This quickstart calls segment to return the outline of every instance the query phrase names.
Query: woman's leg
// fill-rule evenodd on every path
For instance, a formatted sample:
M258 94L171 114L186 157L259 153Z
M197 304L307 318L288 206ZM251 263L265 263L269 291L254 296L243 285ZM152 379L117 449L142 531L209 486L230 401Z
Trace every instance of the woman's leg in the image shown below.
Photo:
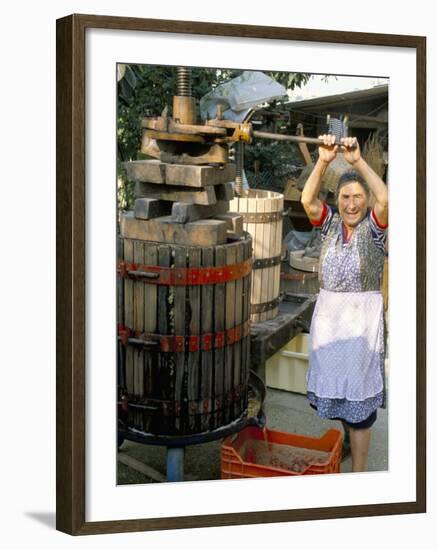
M348 424L342 419L341 418L341 422L343 427L344 434L342 452L342 460L343 460L351 454L351 450L350 433Z
M366 467L371 432L371 428L357 429L350 427L349 429L351 445L352 463L352 472L360 472L365 471Z

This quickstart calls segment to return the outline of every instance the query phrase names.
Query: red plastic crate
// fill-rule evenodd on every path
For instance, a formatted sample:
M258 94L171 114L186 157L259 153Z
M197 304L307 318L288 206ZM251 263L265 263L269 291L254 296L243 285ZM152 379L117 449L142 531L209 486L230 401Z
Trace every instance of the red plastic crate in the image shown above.
M320 439L303 435L276 431L268 429L263 430L257 427L247 427L237 434L227 437L223 442L221 448L221 479L302 475L308 475L332 473L339 473L341 460L343 436L341 431L336 429L329 429ZM251 448L261 444L252 442L265 442L267 450L269 443L285 446L294 447L308 450L321 451L329 454L322 463L311 463L301 471L297 472L289 469L256 463L256 457L255 452L251 452Z

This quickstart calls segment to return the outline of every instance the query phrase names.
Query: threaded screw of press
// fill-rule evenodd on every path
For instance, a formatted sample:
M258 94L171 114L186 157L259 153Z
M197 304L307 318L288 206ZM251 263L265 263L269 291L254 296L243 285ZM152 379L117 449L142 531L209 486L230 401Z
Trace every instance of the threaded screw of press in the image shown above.
M243 179L244 157L244 145L240 142L236 142L234 146L235 152L235 163L236 167L235 186L235 191L238 196L241 196L243 192Z
M186 67L177 67L177 96L183 96L190 97L192 96L191 75L191 69Z

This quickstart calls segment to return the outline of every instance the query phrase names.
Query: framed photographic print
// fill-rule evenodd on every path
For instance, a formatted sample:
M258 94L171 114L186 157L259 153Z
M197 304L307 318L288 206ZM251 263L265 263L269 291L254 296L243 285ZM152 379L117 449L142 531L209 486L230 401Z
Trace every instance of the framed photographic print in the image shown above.
M422 37L83 15L71 15L57 21L57 529L73 535L425 512L426 507L425 230L426 40ZM273 362L280 352L294 373L308 356L303 348L286 348L295 336L305 343L319 289L315 269L292 263L309 261L294 251L314 249L314 234L300 205L303 186L315 169L323 133L346 139L326 173L319 197L330 213L338 202L337 179L352 162L351 150L359 151L390 197L389 257L384 278L385 363L385 406L377 421L382 428L378 459L360 472L341 459L345 448L341 424L323 423L307 405L305 383L279 381L282 367ZM372 238L377 241L386 229L378 209L381 187L372 183L363 211L374 216ZM354 216L354 207L348 206L343 216ZM306 238L303 248L293 243Z

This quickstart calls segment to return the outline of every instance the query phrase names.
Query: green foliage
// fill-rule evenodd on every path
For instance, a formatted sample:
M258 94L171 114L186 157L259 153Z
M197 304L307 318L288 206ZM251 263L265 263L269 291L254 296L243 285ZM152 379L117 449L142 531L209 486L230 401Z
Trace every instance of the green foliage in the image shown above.
M160 114L166 105L170 104L175 84L175 71L170 67L159 67L147 65L124 65L118 73L117 138L118 161L117 165L118 181L118 205L120 209L128 209L133 207L134 199L134 183L127 181L122 163L128 161L138 159L141 142L141 117Z
M298 166L302 165L302 161L296 145L290 142L265 140L258 139L251 144L245 146L245 169L247 178L251 187L258 188L269 189L274 191L283 192L285 183L288 179L296 170ZM255 171L255 163L258 167Z
M311 75L307 73L298 73L276 72L266 72L266 74L284 86L288 90L293 90L297 87L301 87L303 85L307 83Z
M245 166L249 169L253 169L256 160L262 171L267 171L277 175L281 175L287 172L287 166L294 163L300 164L300 157L296 145L290 142L266 140L259 139L245 147Z
M117 141L118 145L118 157L121 162L136 159L141 144L141 118L145 116L160 115L165 106L171 104L171 100L175 87L175 71L170 67L161 67L138 65L128 65L123 76L118 83Z

